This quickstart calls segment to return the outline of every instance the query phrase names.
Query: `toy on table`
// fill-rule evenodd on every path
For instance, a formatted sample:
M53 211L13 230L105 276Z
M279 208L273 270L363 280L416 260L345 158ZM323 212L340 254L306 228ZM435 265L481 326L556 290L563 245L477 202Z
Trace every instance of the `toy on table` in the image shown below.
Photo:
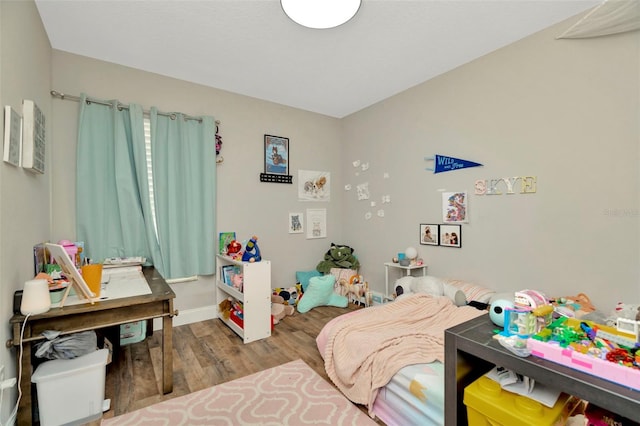
M506 308L504 313L505 317L504 322L504 330L502 334L509 336L517 336L522 338L526 338L538 331L536 328L536 318L531 308L526 308L516 306L512 308Z
M242 261L245 262L252 262L250 263L261 261L261 257L260 250L257 244L258 237L254 235L247 243L246 245L244 254L242 256Z
M531 331L527 330L527 334L533 334L538 332L550 324L553 318L553 313L554 309L549 300L543 293L535 290L526 289L521 291L515 292L514 297L514 304L516 308L530 309L530 315L533 316L533 330Z
M513 301L505 299L495 299L490 305L489 311L490 313L490 318L494 324L500 327L505 327L505 310L515 308Z

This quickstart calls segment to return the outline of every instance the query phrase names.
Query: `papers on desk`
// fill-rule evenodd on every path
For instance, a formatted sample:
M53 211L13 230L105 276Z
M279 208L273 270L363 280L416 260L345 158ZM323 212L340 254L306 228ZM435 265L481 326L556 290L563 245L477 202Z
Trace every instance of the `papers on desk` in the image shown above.
M555 404L559 397L561 392L557 390L536 382L528 377L500 367L495 367L485 375L500 384L502 389L521 395L534 400L548 407L552 408Z
M137 256L139 257L118 257L106 258L103 263L103 269L116 268L131 266L143 265L146 261L146 258Z
M117 299L148 294L152 293L150 288L143 274L140 266L127 266L123 267L111 268L103 271L100 297L94 300L96 301ZM81 299L75 294L70 294L65 301L65 306L89 303L86 299ZM51 307L60 307L60 303L54 303Z
M151 290L143 274L140 266L128 266L103 270L103 280L105 275L108 275L107 283L102 286L100 300L106 299L115 299L140 295L151 294Z

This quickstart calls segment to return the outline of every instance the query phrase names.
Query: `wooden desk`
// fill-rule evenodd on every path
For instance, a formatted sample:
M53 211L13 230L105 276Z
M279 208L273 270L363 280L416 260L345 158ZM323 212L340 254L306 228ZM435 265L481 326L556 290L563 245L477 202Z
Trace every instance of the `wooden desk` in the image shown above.
M474 367L472 379L480 376L496 365L509 369L567 393L581 398L606 409L635 421L640 421L640 391L594 376L542 358L531 356L524 358L516 356L501 346L497 340L493 339L493 331L496 327L487 314L453 327L445 331L445 419L447 425L466 424L466 411L462 398L464 384L457 382L457 360L460 356Z
M99 301L94 304L67 305L62 308L53 308L46 313L30 316L24 327L22 360L20 358L21 330L26 316L15 314L10 321L13 337L11 341L7 342L7 346L16 346L17 365L22 365L22 376L19 385L22 392L18 414L17 424L24 425L33 424L31 381L32 373L32 342L43 340L41 333L46 330L57 330L65 334L111 327L126 323L162 317L162 381L164 395L173 391L172 330L172 317L178 314L173 307L174 292L153 267L144 267L143 272L151 290L151 294L108 300Z

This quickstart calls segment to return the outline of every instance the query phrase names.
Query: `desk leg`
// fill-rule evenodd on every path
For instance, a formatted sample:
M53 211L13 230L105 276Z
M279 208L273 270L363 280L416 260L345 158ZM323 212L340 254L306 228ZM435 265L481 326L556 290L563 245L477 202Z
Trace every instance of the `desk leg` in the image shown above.
M23 344L22 359L20 355L20 346L15 346L16 354L16 366L22 366L21 379L19 384L22 395L20 401L17 414L16 424L21 425L32 425L33 413L32 395L31 391L32 387L31 381L32 373L31 356L32 358L32 344L29 342ZM25 328L23 338L27 338L31 337L31 329L28 323ZM15 341L19 341L20 337L20 328L21 324L16 324L17 330L14 331Z
M165 394L173 392L173 371L172 348L172 316L163 316L162 345L162 353L163 375L162 379L163 383L163 393Z

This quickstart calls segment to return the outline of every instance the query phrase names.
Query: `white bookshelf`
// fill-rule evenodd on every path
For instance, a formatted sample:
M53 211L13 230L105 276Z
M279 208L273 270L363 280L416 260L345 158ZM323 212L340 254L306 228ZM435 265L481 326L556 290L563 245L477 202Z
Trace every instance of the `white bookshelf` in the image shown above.
M217 255L216 298L218 306L222 301L230 297L243 304L243 328L230 319L226 319L218 308L217 316L222 321L247 343L269 337L271 333L271 268L270 261L264 260L255 263L237 261L223 255ZM222 266L232 265L238 267L243 275L243 288L242 292L223 282Z

